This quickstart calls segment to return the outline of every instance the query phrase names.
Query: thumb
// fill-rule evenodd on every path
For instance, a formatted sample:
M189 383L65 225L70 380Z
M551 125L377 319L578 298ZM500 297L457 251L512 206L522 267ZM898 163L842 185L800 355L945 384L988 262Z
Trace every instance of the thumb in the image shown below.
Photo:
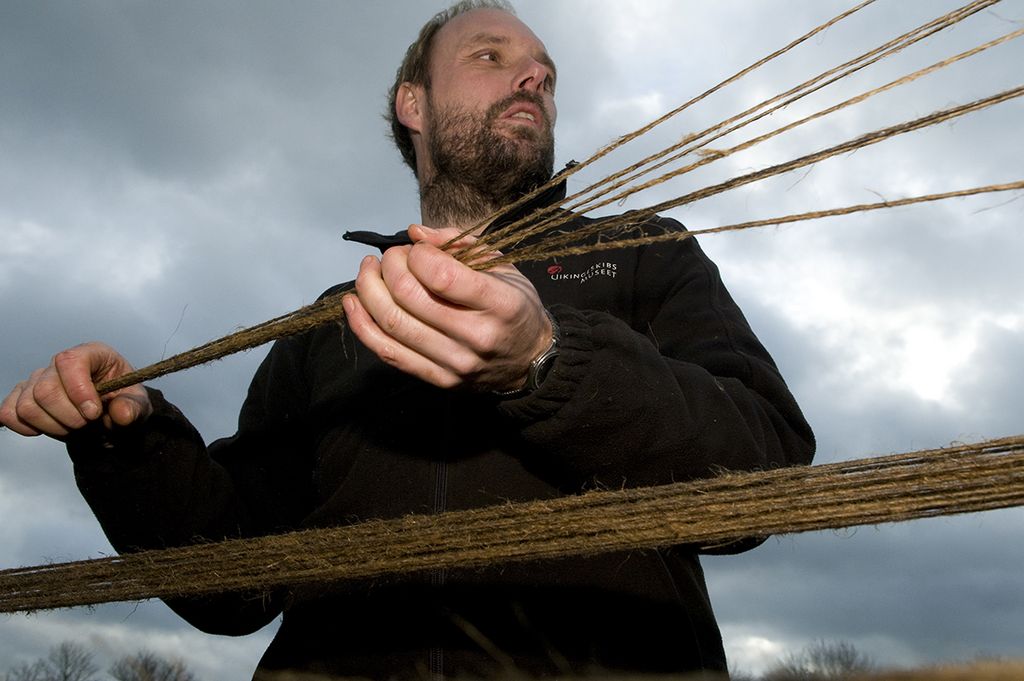
M112 422L119 426L126 426L139 421L145 420L152 412L152 407L148 395L144 389L138 390L126 389L126 391L118 394L108 405L108 413Z

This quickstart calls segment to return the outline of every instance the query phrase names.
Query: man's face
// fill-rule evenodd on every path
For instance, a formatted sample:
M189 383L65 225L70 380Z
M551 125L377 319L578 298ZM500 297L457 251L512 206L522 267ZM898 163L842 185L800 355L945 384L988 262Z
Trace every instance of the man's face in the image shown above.
M432 172L459 179L491 195L500 202L505 202L550 178L553 164L554 85L555 68L542 43L524 24L511 15L497 10L481 9L462 14L445 25L434 39L430 63L431 81L422 131Z

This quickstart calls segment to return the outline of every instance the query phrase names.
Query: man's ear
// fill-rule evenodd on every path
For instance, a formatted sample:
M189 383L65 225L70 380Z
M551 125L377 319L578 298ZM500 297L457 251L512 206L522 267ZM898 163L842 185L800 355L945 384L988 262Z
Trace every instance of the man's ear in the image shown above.
M422 133L423 129L424 110L426 93L424 87L407 82L403 82L399 87L395 101L397 119L411 132Z

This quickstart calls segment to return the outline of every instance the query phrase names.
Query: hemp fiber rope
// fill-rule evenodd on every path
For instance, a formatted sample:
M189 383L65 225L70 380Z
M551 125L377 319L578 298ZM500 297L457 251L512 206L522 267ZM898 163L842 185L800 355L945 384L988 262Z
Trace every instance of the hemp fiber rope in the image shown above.
M710 549L740 538L850 527L1024 505L1024 439L1023 435L979 443L807 467L793 467L750 473L724 473L718 477L654 487L606 491L426 516L421 515L251 539L234 540L67 563L10 569L0 572L0 612L27 611L121 601L244 592L254 597L278 588L362 579L441 568L473 569L499 562L542 559L688 544Z
M606 195L647 174L706 146L712 142L761 119L817 91L950 26L1001 0L976 0L967 5L922 25L872 50L831 69L700 132L688 135L680 142L649 156L627 168L600 180L564 199L560 204L568 204L565 210L586 212L625 198L625 193L596 205L586 203ZM569 176L658 124L679 113L711 93L795 46L823 28L826 24L790 44L638 131L622 138L592 157L564 172L558 179ZM757 138L742 147L735 147L727 153L717 151L709 161L714 161L816 118L863 100L885 89L901 85L995 45L994 41L871 92L854 101L849 101L780 129L763 138ZM559 206L550 206L488 234L486 244L493 250L506 250L517 240L503 238L527 225L537 226L538 218L558 212ZM513 205L517 206L554 185L554 180ZM688 148L646 169L642 168L684 147ZM486 225L486 221L466 231L463 235L473 232ZM828 23L833 23L861 8L857 7ZM587 200L576 200L592 192L597 192ZM485 247L481 243L473 252L483 252ZM697 166L682 169L677 174L688 172ZM673 176L663 176L663 182ZM704 142L694 143L704 137ZM1007 40L1005 35L999 42Z
M477 568L494 563L687 544L708 548L742 537L838 528L1024 505L1024 435L984 443L827 465L749 473L726 473L711 479L657 487L603 492L430 516L415 516L277 536L220 542L60 564L0 570L0 613L159 597L170 598L236 591L257 594L280 588L442 568ZM624 216L602 220L565 238L554 230L567 220L565 209L553 205L493 232L456 256L477 269L577 253L806 220L983 193L1024 189L1024 180L752 221L687 232L643 233L642 222L654 214L986 108L1024 94L1020 87L875 131L832 147L692 192ZM712 142L1000 1L975 0L876 48L601 180L559 203L585 212L619 200L985 50L1022 35L1016 31L728 149L705 149ZM343 324L342 295L335 295L96 387L103 394L331 322ZM541 192L875 1L866 0L636 131L622 137L510 207L520 206ZM631 188L625 185L695 152L701 159ZM484 262L480 256L496 249L504 254ZM544 235L521 248L524 237Z
M589 227L567 233L555 231L573 218L554 205L482 237L475 245L454 255L477 269L620 247L635 246L705 234L740 230L990 192L1021 189L1020 181L869 204L849 206L687 232L649 234L643 231L644 222L655 214L760 180L791 171L901 135L953 119L1023 95L1024 86L877 131L800 158L694 191L645 209L592 223ZM569 209L595 210L764 141L796 127L923 76L1024 34L1024 29L1017 30L799 120L725 150L703 151L702 146L868 65L992 5L1000 0L976 0L751 108L599 182L561 202L571 201L613 180L634 173L626 180L612 183L586 200L594 201L621 188L624 184L697 150L702 159L595 203L576 202ZM343 323L342 295L336 295L282 316L229 335L97 386L102 394L220 358L330 322ZM664 116L608 146L567 172L573 173L670 118L681 111L869 4L865 2L834 18ZM688 145L683 151L643 171L639 167ZM524 238L546 233L543 238L525 247L518 247ZM488 259L483 257L487 251L504 251L500 257ZM748 115L754 117L730 127L726 127ZM715 134L698 145L693 140Z

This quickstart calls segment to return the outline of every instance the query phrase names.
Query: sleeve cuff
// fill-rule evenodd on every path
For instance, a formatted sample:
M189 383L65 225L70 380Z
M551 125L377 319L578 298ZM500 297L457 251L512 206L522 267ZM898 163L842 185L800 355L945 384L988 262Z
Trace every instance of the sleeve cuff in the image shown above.
M500 401L498 408L505 415L519 422L531 422L550 417L559 411L572 397L588 371L592 355L593 343L590 324L582 312L565 305L553 305L548 310L560 327L559 353L544 380L536 390L524 396Z
M69 435L66 441L67 451L76 468L96 471L115 470L123 472L144 464L148 458L149 453L162 450L161 443L171 436L178 438L184 437L202 439L178 408L166 400L160 391L146 387L154 412L144 421L135 423L129 426L108 429L98 422L93 422L86 427Z

